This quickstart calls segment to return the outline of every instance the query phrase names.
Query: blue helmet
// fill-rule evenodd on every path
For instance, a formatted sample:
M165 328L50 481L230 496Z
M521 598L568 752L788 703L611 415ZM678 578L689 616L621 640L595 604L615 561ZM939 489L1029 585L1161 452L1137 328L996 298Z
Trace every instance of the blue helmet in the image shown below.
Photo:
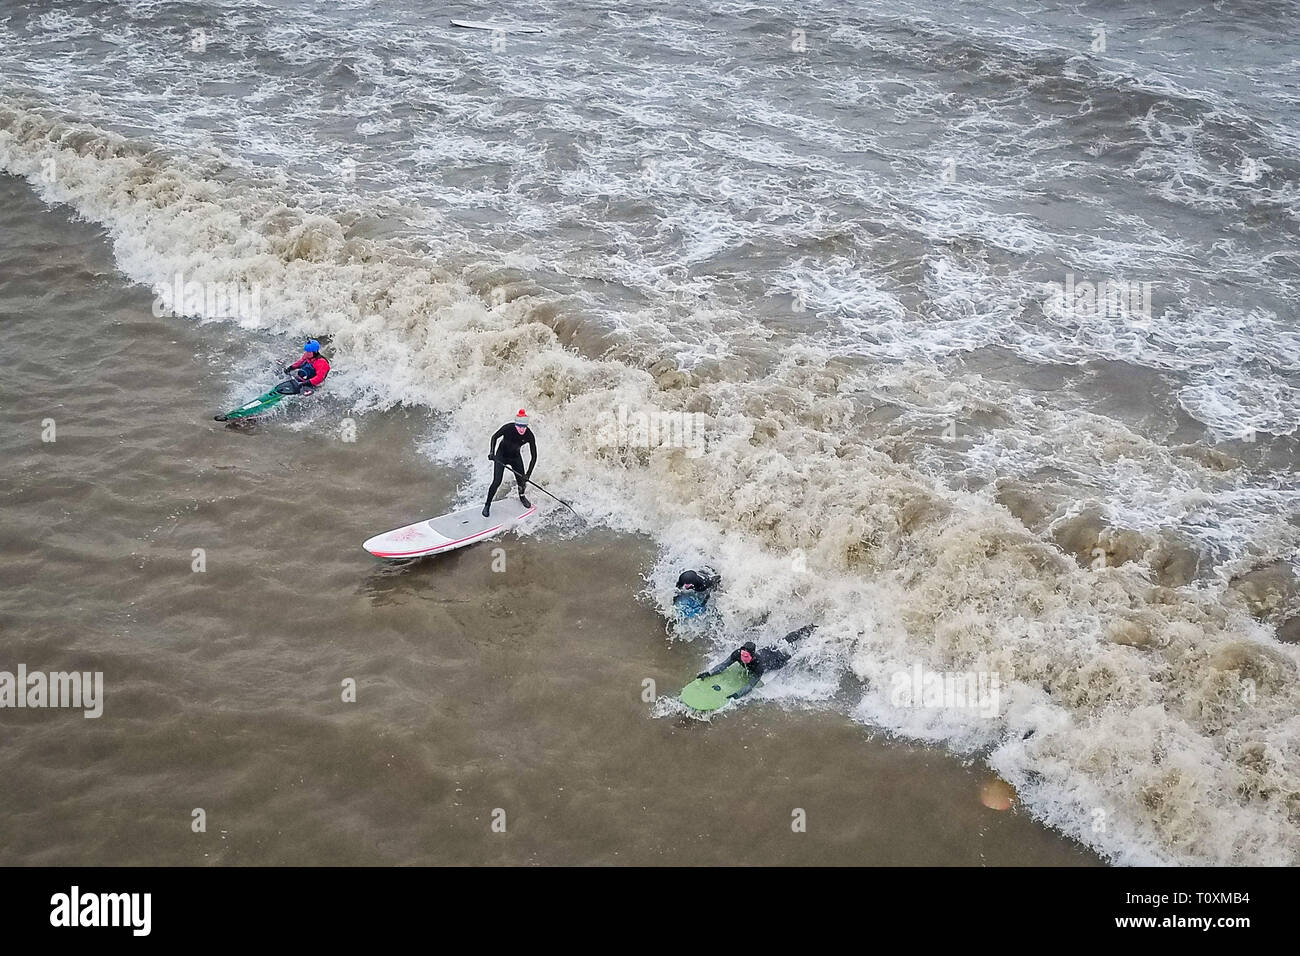
M316 339L311 339L304 344L304 351L311 353L319 352L321 348L320 344Z

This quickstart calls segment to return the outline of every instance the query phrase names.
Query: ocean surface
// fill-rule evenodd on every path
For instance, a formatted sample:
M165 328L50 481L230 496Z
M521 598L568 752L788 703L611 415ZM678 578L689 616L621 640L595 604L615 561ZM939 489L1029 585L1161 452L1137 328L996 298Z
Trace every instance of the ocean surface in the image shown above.
M0 709L0 863L615 863L1286 864L1300 863L1300 14L1292 2L588 3L436 4L407 0L0 3L0 669L103 671L105 714ZM582 517L537 494L541 516L499 541L428 561L386 566L359 548L369 535L483 499L488 435L526 406L540 445L536 477ZM759 690L707 721L681 712L675 690L746 639L767 643L811 620L820 627ZM267 389L307 335L323 339L335 369L322 391L249 428L228 429L211 418ZM997 675L995 708L901 701L900 674ZM677 572L705 562L724 578L710 614L686 625L671 618ZM543 31L454 29L452 17Z

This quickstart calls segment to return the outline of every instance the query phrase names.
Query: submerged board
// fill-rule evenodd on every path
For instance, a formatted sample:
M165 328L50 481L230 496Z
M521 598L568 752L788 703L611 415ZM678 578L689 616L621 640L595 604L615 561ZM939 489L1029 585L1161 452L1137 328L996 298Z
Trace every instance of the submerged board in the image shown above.
M456 27L468 29L475 29L516 33L526 33L530 34L542 32L541 28L526 25L498 24L487 22L452 19L451 24Z
M703 614L708 609L709 597L707 593L684 592L674 596L673 601L674 607L678 615L684 619L693 619Z
M705 712L717 710L727 703L729 695L743 689L750 684L751 678L745 667L739 663L734 663L716 676L696 679L682 689L679 695L681 702L692 709Z
M244 404L222 415L215 416L214 420L221 422L237 421L249 419L267 413L276 406L285 398L297 395L306 396L312 394L313 389L305 388L299 393L287 393L279 391L279 385L271 390Z
M493 503L490 516L485 518L480 505L425 520L372 537L363 543L363 548L379 558L409 558L435 554L459 548L493 536L532 515L536 506L526 507L516 499L510 498Z

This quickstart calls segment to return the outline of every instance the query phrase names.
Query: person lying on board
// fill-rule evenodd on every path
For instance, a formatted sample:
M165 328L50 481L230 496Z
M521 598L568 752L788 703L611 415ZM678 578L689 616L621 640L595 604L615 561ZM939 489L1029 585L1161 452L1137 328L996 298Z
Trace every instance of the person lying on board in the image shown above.
M494 496L502 481L505 469L508 465L514 473L518 488L520 502L527 508L533 507L525 495L526 485L537 461L537 450L534 435L529 427L529 420L525 410L521 408L513 422L504 424L490 439L489 459L495 463L493 479L481 514L488 518ZM531 459L526 471L522 459L521 450L525 444L529 447Z
M688 569L680 574L675 587L673 605L684 617L691 618L703 612L709 601L712 592L720 583L720 575L711 568L705 567L700 569Z
M293 392L297 393L306 388L317 388L323 383L331 369L330 363L321 352L320 343L313 338L305 343L302 357L282 370L292 377L284 384L293 386Z
M711 670L702 672L696 676L698 680L718 675L732 665L738 662L745 668L750 679L749 685L727 696L731 699L738 699L748 694L759 682L764 673L781 669L791 658L793 654L777 648L767 648L757 649L755 643L750 641L738 648L727 658ZM808 624L786 635L783 641L792 645L816 629L816 624Z

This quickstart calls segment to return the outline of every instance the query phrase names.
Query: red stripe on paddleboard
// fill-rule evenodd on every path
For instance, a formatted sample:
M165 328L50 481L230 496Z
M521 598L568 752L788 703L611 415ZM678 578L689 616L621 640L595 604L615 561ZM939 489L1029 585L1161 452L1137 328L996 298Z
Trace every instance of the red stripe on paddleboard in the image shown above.
M504 523L493 528L430 549L404 552L369 552L373 555L386 558L433 554L443 550L493 534L505 527ZM535 510L535 506L513 520L520 521L532 514Z

